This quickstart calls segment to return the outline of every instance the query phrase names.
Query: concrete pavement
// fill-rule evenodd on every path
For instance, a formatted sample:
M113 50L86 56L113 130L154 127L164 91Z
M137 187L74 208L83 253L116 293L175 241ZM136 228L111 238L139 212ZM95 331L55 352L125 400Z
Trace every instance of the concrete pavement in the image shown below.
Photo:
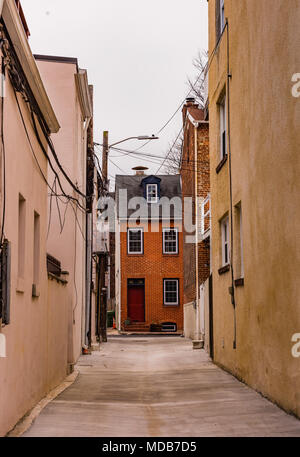
M204 351L193 351L191 341L177 337L140 337L136 338L110 338L108 343L101 346L101 350L90 355L81 357L78 367L80 374L74 384L49 404L38 417L32 426L23 436L32 437L131 437L140 436L150 437L247 436L300 436L300 421L290 416L224 371L214 365Z

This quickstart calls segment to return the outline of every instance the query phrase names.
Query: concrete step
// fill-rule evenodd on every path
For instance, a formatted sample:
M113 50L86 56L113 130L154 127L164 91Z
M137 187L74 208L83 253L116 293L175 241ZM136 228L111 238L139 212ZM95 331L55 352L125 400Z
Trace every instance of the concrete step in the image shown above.
M142 332L146 332L150 330L150 328L149 324L145 323L140 323L136 322L138 323L132 323L128 325L124 326L124 330L128 332L137 332L141 331Z

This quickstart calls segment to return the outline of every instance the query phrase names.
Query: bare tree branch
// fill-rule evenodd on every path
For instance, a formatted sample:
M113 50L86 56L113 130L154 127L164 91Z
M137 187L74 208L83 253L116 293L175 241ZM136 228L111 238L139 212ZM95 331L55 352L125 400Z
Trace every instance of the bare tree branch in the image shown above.
M193 61L193 65L196 70L196 77L194 82L191 77L188 77L187 82L190 89L190 93L189 96L195 98L195 103L199 105L199 108L204 108L204 91L205 69L208 59L208 52L199 50L196 56ZM183 132L179 137L175 144L174 141L169 144L168 153L168 157L166 161L163 169L166 174L175 174L179 173L180 168L183 144Z

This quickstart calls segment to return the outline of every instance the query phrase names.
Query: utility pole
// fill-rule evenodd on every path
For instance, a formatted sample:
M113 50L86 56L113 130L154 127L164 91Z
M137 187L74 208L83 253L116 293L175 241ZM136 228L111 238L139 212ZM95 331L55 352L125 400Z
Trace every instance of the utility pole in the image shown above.
M103 146L102 165L102 174L104 182L104 186L107 191L108 184L108 155L109 151L108 136L108 131L104 131L103 134Z
M99 314L99 328L100 342L107 342L107 297L105 285L106 261L106 255L105 251L100 254L99 261L99 277L100 283L98 286L98 299L100 311ZM103 131L103 143L102 166L102 173L104 189L104 193L107 193L109 191L108 186L108 155L109 151L108 136L108 131Z

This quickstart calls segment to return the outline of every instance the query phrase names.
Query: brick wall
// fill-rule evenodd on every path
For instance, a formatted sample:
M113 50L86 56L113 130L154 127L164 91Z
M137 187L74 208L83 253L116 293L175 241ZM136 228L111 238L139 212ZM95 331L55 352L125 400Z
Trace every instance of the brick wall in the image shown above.
M148 231L148 224L140 223L144 230L144 254L140 255L127 254L127 232L121 231L120 237L121 251L121 318L123 328L124 322L127 318L127 279L145 279L145 321L149 326L151 323L174 322L177 324L178 330L182 330L183 326L183 261L182 257L183 247L183 239L181 229L181 224L171 223L170 226L179 228L178 240L179 242L179 255L167 255L163 254L162 222L159 222L159 232L154 232ZM163 279L179 279L179 293L180 301L179 306L165 306L163 303ZM127 223L123 222L123 230L127 228Z
M199 120L203 117L201 110L197 110L194 105L185 105L183 110L184 126L184 138L181 170L183 199L186 197L191 197L193 202L192 215L185 214L186 217L192 217L193 224L195 224L195 128L192 122L185 116L191 107L194 113L198 114ZM197 175L198 183L198 197L206 198L210 190L210 175L209 152L209 123L200 123L197 129L197 163L198 171ZM189 236L184 227L183 232L183 241L184 245L183 254L184 282L184 303L188 303L195 300L196 296L195 287L196 263L195 244L187 243L185 238ZM199 256L199 284L202 284L209 277L210 271L209 263L210 259L209 244L209 240L200 243L198 252Z

